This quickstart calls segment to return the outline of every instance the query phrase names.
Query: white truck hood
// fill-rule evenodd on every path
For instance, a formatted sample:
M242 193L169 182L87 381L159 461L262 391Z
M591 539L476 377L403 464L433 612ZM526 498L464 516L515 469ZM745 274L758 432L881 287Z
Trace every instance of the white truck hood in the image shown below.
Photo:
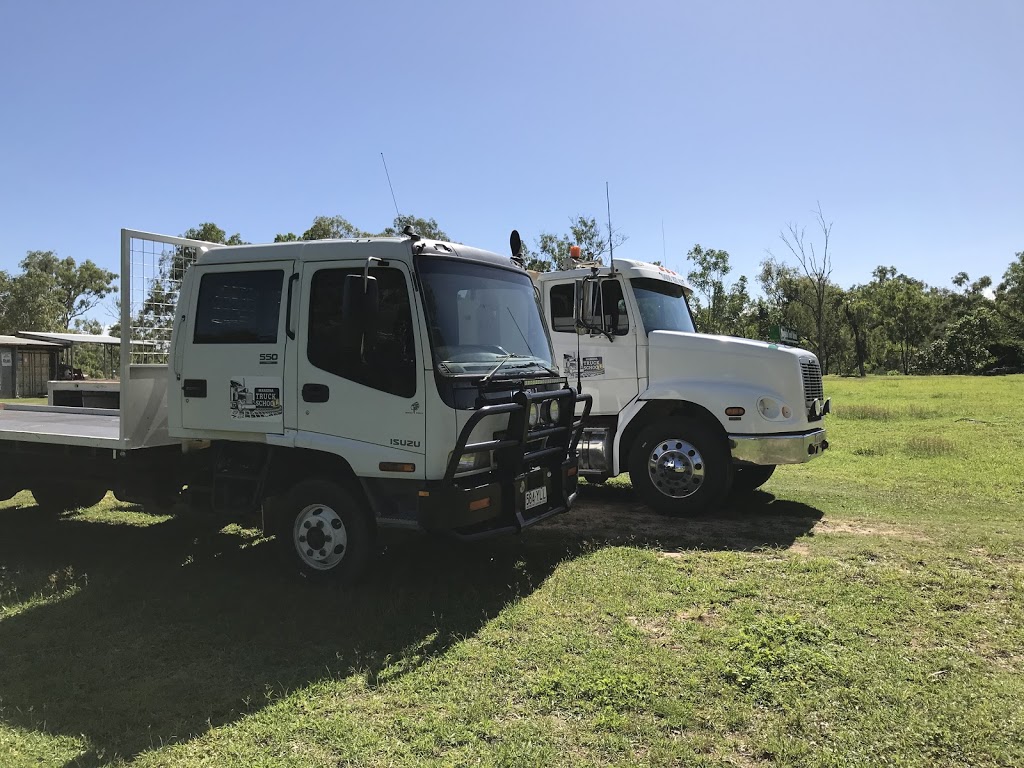
M641 399L677 399L696 402L724 421L726 408L741 406L746 412L742 419L731 423L737 432L751 433L797 431L811 426L808 416L808 403L815 397L821 397L817 357L809 351L785 345L726 336L716 336L674 331L653 331L648 336L648 389L640 395ZM760 414L758 402L763 398L771 398L781 407L787 405L790 417L768 419ZM811 387L804 382L807 368L813 371Z

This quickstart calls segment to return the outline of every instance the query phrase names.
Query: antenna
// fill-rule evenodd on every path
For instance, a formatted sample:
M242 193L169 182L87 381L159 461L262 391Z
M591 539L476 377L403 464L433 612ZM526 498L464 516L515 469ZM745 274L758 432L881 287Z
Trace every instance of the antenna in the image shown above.
M609 239L610 263L611 272L614 273L614 250L610 209L610 201L609 184L606 180L606 196L608 221Z
M393 188L388 171L384 157L382 151L380 154L385 171L387 179L395 207L396 213L396 217L400 217L401 215L398 207Z
M662 219L661 224L663 240L663 258L662 262L667 268L666 242L665 238L664 219Z

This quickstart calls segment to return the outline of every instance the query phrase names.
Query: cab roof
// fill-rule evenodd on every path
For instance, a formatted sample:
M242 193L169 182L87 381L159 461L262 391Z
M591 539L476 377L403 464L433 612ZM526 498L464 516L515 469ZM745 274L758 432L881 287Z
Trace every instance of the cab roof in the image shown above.
M614 258L615 273L621 273L627 277L643 277L661 280L681 285L688 293L692 291L692 287L688 284L683 276L670 269L660 265L632 259ZM574 269L540 273L535 278L542 282L569 279L583 279L594 274L594 266L582 266ZM611 267L607 265L596 265L599 275L611 275Z
M288 260L305 261L317 261L347 259L364 259L369 256L406 261L425 255L460 258L507 268L522 269L506 256L462 244L405 236L401 237L383 237L335 239L227 246L212 244L199 256L196 263L202 265Z

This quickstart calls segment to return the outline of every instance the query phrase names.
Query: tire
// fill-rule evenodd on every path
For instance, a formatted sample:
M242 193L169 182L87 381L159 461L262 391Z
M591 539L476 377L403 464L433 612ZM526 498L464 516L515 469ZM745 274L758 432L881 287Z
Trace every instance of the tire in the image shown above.
M354 584L364 575L372 560L375 548L374 527L363 502L345 487L331 481L311 479L298 483L288 494L278 519L277 536L293 563L305 577L312 579L330 578L345 584Z
M739 494L752 492L764 484L773 475L776 465L747 465L734 467L734 472L732 490L734 494Z
M76 509L92 507L99 503L107 494L107 489L96 486L77 485L53 483L49 485L36 486L31 489L38 507L43 511L49 514L58 514Z
M728 493L732 480L731 458L724 438L698 421L676 418L645 427L638 435L630 451L629 468L633 488L646 504L659 512L676 515L685 515L699 513L720 503Z

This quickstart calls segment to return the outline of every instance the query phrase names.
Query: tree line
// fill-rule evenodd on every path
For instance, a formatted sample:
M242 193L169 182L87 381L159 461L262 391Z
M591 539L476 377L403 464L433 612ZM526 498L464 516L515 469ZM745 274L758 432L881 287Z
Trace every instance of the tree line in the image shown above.
M1024 252L1017 253L997 285L986 275L973 280L963 270L952 277L953 288L934 287L882 264L872 270L870 281L844 288L832 281L832 225L818 207L811 237L803 226L791 223L779 233L783 248L778 255L769 249L755 278L762 295L752 297L748 278L742 275L732 282L729 252L695 244L686 255L690 268L686 276L694 291L690 301L698 331L767 340L777 328L788 328L819 358L824 372L836 374L903 373L971 374L1024 370ZM116 275L87 260L78 265L72 257L61 258L51 251L30 251L20 263L21 273L12 275L0 270L0 335L23 330L101 332L103 324L88 315L107 297L116 294ZM527 268L539 271L570 268L569 246L581 246L581 261L603 263L607 255L627 239L620 233L603 229L592 216L576 215L564 233L541 232L524 250ZM452 240L434 219L401 214L380 233L360 229L341 216L318 216L302 234L277 233L274 242L399 235L409 226L426 238ZM187 264L183 249L173 249L160 264L160 272L135 321L141 328L162 326L177 298L175 287ZM229 245L246 243L238 232L231 235L210 221L185 231L182 237ZM89 353L80 356L87 374L97 375Z
M816 353L825 372L836 374L972 374L1024 371L1024 252L1017 252L995 289L989 275L973 279L963 270L952 276L953 288L930 286L887 265L876 266L869 281L844 288L832 281L832 227L818 207L815 225L817 235L809 238L805 228L791 223L779 235L785 251L782 257L769 250L756 278L763 295L755 299L750 296L745 275L729 284L729 253L695 245L686 255L693 267L686 277L696 291L691 300L698 331L768 340L773 326L790 328L800 338L799 344Z

